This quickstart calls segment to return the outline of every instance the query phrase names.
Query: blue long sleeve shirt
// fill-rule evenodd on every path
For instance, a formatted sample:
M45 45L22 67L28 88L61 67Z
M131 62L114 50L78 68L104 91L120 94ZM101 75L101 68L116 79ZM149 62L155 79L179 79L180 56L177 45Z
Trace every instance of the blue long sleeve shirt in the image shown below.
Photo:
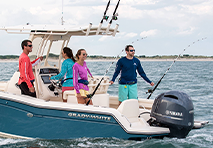
M70 59L65 59L67 60L64 60L62 64L61 71L58 75L54 76L53 76L49 79L58 80L59 80L63 78L63 79L67 79L68 80L64 81L65 82L61 85L64 87L73 87L73 79L69 79L66 78L73 78L73 72L72 68L75 63Z
M138 58L133 57L133 59L127 59L126 57L122 57L124 58L119 59L116 65L115 73L114 74L112 79L113 83L120 72L121 74L121 78L120 76L119 84L126 84L130 83L134 81L136 84L137 82L137 75L136 70L137 70L139 74L146 82L151 83L151 82L146 75L142 67L140 62Z

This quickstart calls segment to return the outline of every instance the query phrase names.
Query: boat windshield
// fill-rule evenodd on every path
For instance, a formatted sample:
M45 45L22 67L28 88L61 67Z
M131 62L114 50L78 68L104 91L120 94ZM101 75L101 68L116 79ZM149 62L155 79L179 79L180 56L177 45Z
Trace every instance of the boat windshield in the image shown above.
M47 57L47 61L45 60L46 62L50 65L53 66L53 65L58 67L58 62L56 63L59 59L59 55L61 54L61 50L63 47L63 41L53 41L52 44L50 40L49 39L46 43L46 41L42 43L43 39L42 37L38 37L33 40L33 47L32 51L29 55L30 59L33 60L37 58L39 56L43 56L46 60ZM55 62L51 62L54 61L55 61Z

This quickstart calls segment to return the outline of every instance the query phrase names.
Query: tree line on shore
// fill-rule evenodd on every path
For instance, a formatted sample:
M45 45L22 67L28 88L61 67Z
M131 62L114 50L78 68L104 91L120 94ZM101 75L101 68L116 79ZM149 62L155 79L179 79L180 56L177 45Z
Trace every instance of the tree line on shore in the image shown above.
M136 55L134 56L140 59L173 59L177 57L179 55L158 55L152 56L140 55ZM113 59L117 57L111 56L95 55L88 55L88 59ZM183 55L179 57L182 58L195 58L193 59L198 58L198 59L201 58L213 58L213 56L207 56L197 55L199 56L195 55L183 54ZM17 59L20 57L17 55L0 55L0 59ZM55 54L50 53L49 56L49 58L57 59L60 56ZM35 58L35 56L30 57L33 58ZM46 56L43 57L46 58Z

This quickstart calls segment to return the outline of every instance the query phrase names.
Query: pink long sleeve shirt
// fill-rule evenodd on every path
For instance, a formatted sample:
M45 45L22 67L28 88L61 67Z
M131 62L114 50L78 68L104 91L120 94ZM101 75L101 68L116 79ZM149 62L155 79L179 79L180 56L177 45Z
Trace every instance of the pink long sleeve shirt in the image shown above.
M92 75L86 64L85 60L82 67L81 65L80 65L76 62L73 67L73 82L74 88L76 91L76 93L80 93L79 89L80 90L81 89L85 89L83 90L89 91L89 87L88 86L81 83L78 83L78 80L82 79L83 80L88 80L87 72L89 73L92 78Z

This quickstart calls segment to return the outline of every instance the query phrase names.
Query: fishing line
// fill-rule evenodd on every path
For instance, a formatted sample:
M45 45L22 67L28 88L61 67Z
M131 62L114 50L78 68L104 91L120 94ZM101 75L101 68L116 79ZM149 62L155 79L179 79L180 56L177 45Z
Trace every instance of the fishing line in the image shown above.
M147 36L140 38L132 42L133 45L134 43L147 38Z
M150 98L152 94L158 86L159 85L161 81L170 69L173 65L183 53L184 51L185 53L186 49L190 47L197 42L201 41L207 38L206 36L205 38L199 39L198 40L193 42L193 43L188 45L178 56L179 57L175 58L173 62L170 66L171 67L168 67L167 71L166 71L156 85L153 90L149 89L147 93L151 93L150 94L147 98L148 100Z
M126 49L123 49L115 58L115 60L111 63L109 67L106 71L104 75L94 90L92 94L87 95L87 98L89 98L88 102L86 104L87 106L90 102L90 101L96 92L102 81L108 72L111 67L114 63L116 60L117 62L117 58L119 58L120 54ZM132 42L132 44L135 42L140 41L147 38L147 36L145 37L141 37L143 38L137 39L137 40Z

